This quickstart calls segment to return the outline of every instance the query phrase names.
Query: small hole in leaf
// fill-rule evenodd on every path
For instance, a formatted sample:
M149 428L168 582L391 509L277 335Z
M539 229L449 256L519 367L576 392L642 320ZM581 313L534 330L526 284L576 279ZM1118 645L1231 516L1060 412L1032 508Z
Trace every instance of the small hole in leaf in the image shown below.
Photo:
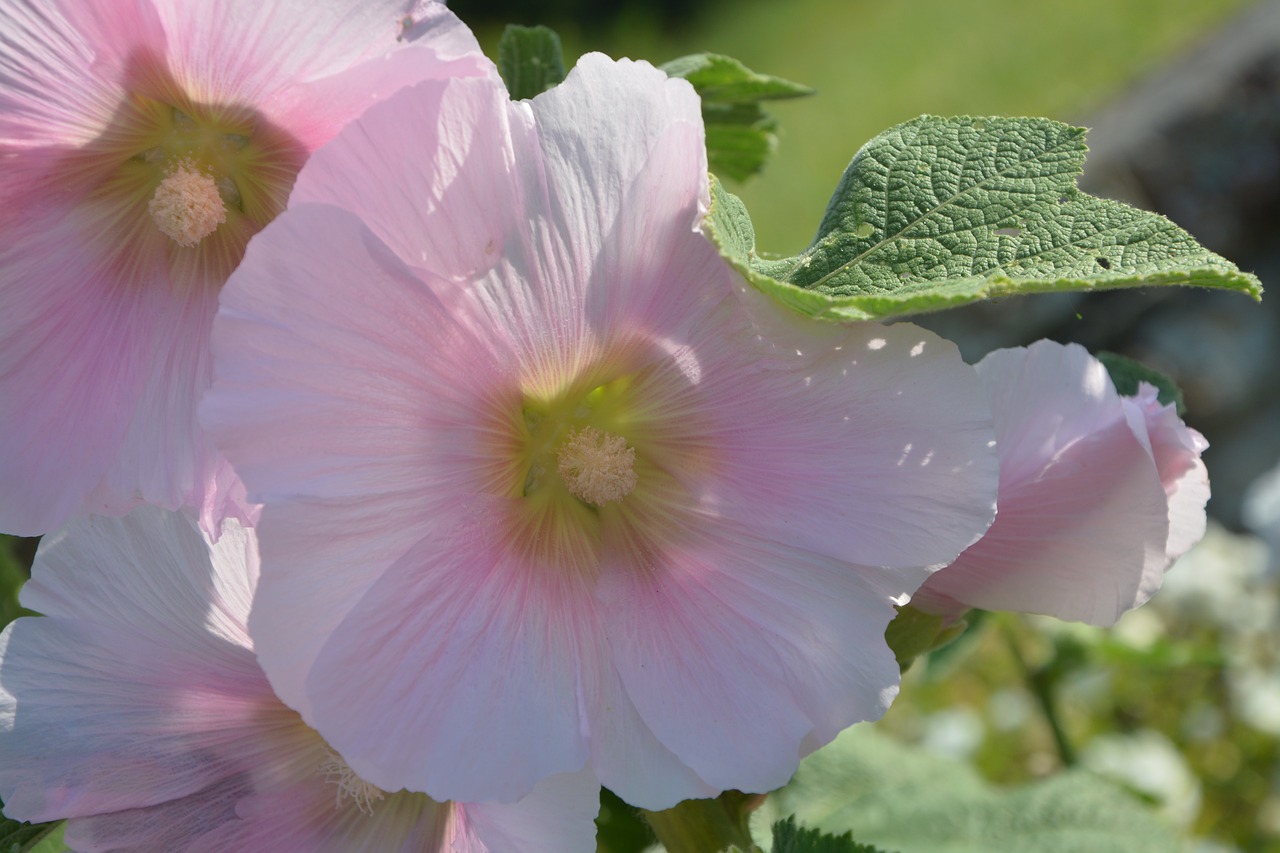
M986 122L980 119L974 121L972 125L973 129L979 131L985 130L986 126Z
M1101 257L1097 257L1095 260L1100 267L1107 270L1111 269L1111 262L1107 258Z
M1057 200L1058 204L1061 205L1066 204L1069 200L1067 196L1060 196Z
M908 271L904 271L898 274L901 280L906 281L910 279L911 275Z
M1021 235L1021 229L1016 227L1007 227L1005 228L999 228L994 232L998 235L1012 237L1017 237Z
M875 228L871 223L863 222L854 228L853 231L854 236L858 238L863 239L870 237L875 232Z

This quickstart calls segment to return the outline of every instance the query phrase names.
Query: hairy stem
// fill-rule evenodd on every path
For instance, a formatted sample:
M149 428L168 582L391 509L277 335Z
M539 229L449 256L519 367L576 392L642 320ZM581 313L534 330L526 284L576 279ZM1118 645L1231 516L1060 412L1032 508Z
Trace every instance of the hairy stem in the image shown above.
M1004 622L1002 626L1007 645L1012 656L1024 674L1027 683L1039 706L1056 744L1061 764L1066 768L1077 764L1078 758L1074 747L1068 738L1058 713L1055 692L1056 678L1051 666L1032 667L1022 653L1018 637L1008 623Z

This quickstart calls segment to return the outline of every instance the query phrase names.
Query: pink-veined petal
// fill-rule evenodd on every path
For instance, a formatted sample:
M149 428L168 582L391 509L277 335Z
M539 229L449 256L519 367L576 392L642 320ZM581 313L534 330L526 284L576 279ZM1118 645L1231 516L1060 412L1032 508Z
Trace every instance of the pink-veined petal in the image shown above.
M595 817L599 804L599 785L588 773L568 774L543 780L528 797L514 804L483 803L477 804L437 803L420 794L400 791L374 800L366 813L349 804L335 806L333 786L315 773L308 774L302 771L282 781L278 788L249 796L237 804L234 817L182 849L195 853L274 853L281 850L314 853L588 853L595 850Z
M582 628L592 626L595 603L583 581L557 566L532 567L505 543L486 533L505 522L502 502L468 497L467 505L449 514L448 526L422 542L380 576L336 629L305 676L312 723L362 777L384 788L408 787L441 799L511 802L527 794L541 778L582 768L589 760L580 692L580 647L601 641ZM269 611L272 578L266 578L257 623L265 629L280 618Z
M927 609L938 609L929 596L940 595L966 606L1042 613L1106 626L1151 595L1168 562L1164 551L1169 532L1167 503L1143 427L1135 431L1103 366L1082 348L1043 341L1028 348L996 351L977 365L995 413L1001 460L1000 511L988 534L951 565L929 578L917 602Z
M167 62L180 83L199 101L210 102L225 101L229 95L242 102L261 104L265 113L275 117L282 107L299 107L290 88L342 73L365 62L380 60L412 32L415 21L425 16L434 21L450 16L441 3L398 0L328 0L317 4L296 0L260 4L251 0L211 0L195 5L178 0L152 0L167 37ZM461 35L442 21L436 30L444 36L444 50L457 56ZM423 65L433 64L438 60L433 50Z
M175 787L170 793L170 798L149 806L71 817L66 826L64 840L72 849L86 853L149 853L160 850L192 850L201 838L234 818L236 803L252 790L247 776L227 774L222 780L189 794L177 794L183 788ZM112 772L132 772L133 768L124 766ZM167 777L161 776L155 783L161 786Z
M65 210L21 228L22 241L0 251L0 341L0 397L4 402L0 454L0 530L29 536L47 531L75 513L97 508L84 504L108 470L133 418L146 380L146 369L168 294L141 286L138 293L121 291L102 257L91 251L71 251L88 223L81 213ZM149 281L167 291L167 282Z
M694 348L701 364L702 380L681 394L665 392L663 421L694 424L693 411L712 413L715 419L707 451L720 460L721 476L702 506L783 543L859 564L900 567L911 589L925 579L929 569L946 564L984 533L993 518L998 464L989 409L974 371L962 362L953 344L908 323L886 327L868 323L835 328L797 317L792 327L775 326L769 339L741 340L753 331L728 332L725 322L706 322ZM766 297L743 290L742 297L753 303Z
M237 756L263 708L277 705L248 645L244 625L255 569L252 546L238 528L209 550L189 519L145 506L126 518L79 518L41 544L33 576L22 591L22 604L47 616L19 619L5 630L0 655L0 792L9 815L33 821L155 805L231 781Z
M43 540L36 559L47 568L22 587L21 598L23 605L44 615L115 628L121 624L179 648L193 641L198 649L207 647L206 632L246 648L250 646L245 627L258 569L256 545L239 525L230 525L217 545L208 546L187 517L150 507L140 507L123 518L80 516Z
M1200 433L1187 427L1179 417L1173 404L1163 405L1159 402L1157 388L1142 382L1137 396L1122 398L1126 415L1135 433L1149 448L1159 477L1168 497L1169 509L1169 537L1166 548L1170 561L1180 557L1205 535L1207 524L1205 506L1211 494L1207 471L1200 456L1210 446Z
M592 768L597 779L607 779L610 790L627 802L640 808L663 809L680 799L715 797L721 789L705 781L679 756L659 739L640 715L618 672L608 640L611 630L597 627L598 635L605 640L580 650L583 659L584 703L589 722ZM602 613L596 613L597 624L604 621Z
M153 805L202 791L233 776L237 767L230 757L272 695L249 650L223 642L199 653L177 651L158 662L155 647L120 632L77 628L45 619L24 618L7 628L0 643L0 716L5 725L0 730L0 792L8 815L22 820L45 821Z
M67 150L92 141L109 121L124 93L115 74L124 62L130 46L164 39L148 1L79 2L71 9L60 8L60 4L46 0L16 0L0 7L0 151L7 153L50 147ZM12 181L0 190L0 199L30 176L14 169ZM108 5L112 14L102 15Z
M197 425L197 405L210 380L209 334L217 304L216 290L197 288L184 293L167 291L158 296L164 303L149 340L149 350L141 361L148 371L133 417L110 469L89 500L96 511L125 512L142 501L172 509L198 505L211 490L218 466L217 456Z
M480 342L464 320L449 314L428 286L345 211L318 206L300 207L268 228L249 249L250 259L227 284L213 334L219 373L201 408L202 419L247 484L250 500L268 502L262 520L264 553L276 572L260 594L269 601L277 584L312 583L308 578L325 577L325 584L304 600L290 594L277 603L285 612L253 616L258 650L274 686L287 703L309 716L304 678L319 647L381 573L435 526L433 505L444 509L478 487L467 467L484 437L473 416L475 386L458 387L456 377L498 375L490 342ZM283 249L306 260L279 262L274 252ZM301 305L291 296L301 286L313 296ZM304 609L296 616L287 615L296 605Z
M1175 481L1172 493L1169 497L1169 537L1165 547L1171 561L1180 557L1203 538L1207 529L1206 505L1211 494L1208 472L1203 462L1198 459Z
M591 853L596 850L595 819L599 811L599 784L589 772L553 776L539 783L529 795L514 804L485 803L459 804L458 826L462 830L454 840L454 853Z
M65 840L77 850L128 853L180 850L196 853L296 851L315 853L509 853L592 850L599 788L589 772L549 779L537 786L528 802L466 806L434 802L421 793L366 790L322 739L274 696L255 660L243 627L257 575L253 532L230 523L214 545L183 515L144 506L124 518L79 518L43 542L22 600L49 615L20 618L0 634L0 790L8 816L31 820L69 819Z
M655 145L674 126L686 121L696 130L701 124L700 102L689 83L672 79L646 62L613 61L599 53L582 55L563 85L551 89L529 102L539 131L542 158L550 191L550 209L547 213L553 238L562 240L568 257L556 260L560 280L588 282L606 239L620 219L628 215L643 216L643 211L625 211L632 184L649 163ZM678 179L686 171L680 166L671 183L671 197L678 200L692 189L695 197L706 194L706 173L701 173L694 188L685 186ZM705 153L690 145L682 159L692 159L691 168L705 163ZM668 202L661 207L664 219L676 212ZM619 107L625 97L626 108Z
M318 149L355 117L361 115L371 105L382 101L406 86L426 80L446 80L456 78L498 76L491 63L476 47L472 53L452 55L424 39L382 56L368 60L338 75L305 81L280 93L271 108L282 116L303 115L305 120L292 123L297 138L312 151ZM443 11L456 23L461 26L451 14Z
M743 527L708 523L697 529L665 528L670 539L624 552L637 556L608 565L599 588L609 643L622 679L642 718L660 740L712 786L764 792L785 784L800 757L828 742L847 725L881 716L897 691L898 667L883 640L884 630L909 588L895 572L852 565L810 552L792 550ZM661 808L694 794L672 789Z
M1152 474L1149 460L1123 420L1082 437L1043 465L1033 478L1013 483L1002 489L1000 511L988 534L951 565L932 576L926 587L976 608L1042 613L1097 624L1110 624L1137 603L1146 566L1162 565L1167 528L1164 494Z
M346 131L316 153L300 173L291 204L314 203L331 204L357 214L366 226L408 265L426 267L445 279L455 279L491 267L505 250L508 233L519 227L515 220L523 205L514 169L508 100L501 85L489 80L456 80L424 83L372 107Z
M278 851L306 851L310 853L451 853L448 841L455 805L434 803L423 795L401 791L374 800L369 811L363 811L350 802L335 802L335 787L315 771L316 760L324 751L314 747L305 752L306 763L272 786L239 800L232 820L228 819L190 844L190 853L274 853ZM313 746L322 743L313 732L305 733Z

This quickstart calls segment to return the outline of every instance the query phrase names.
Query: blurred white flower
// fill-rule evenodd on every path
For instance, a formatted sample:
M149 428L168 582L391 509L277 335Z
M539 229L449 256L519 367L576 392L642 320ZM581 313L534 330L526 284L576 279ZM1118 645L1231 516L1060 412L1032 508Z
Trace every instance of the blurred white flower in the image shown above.
M1202 796L1200 783L1174 744L1160 732L1148 729L1126 734L1106 734L1093 739L1081 751L1081 763L1100 775L1122 784L1154 799L1160 812L1170 821L1182 827L1188 827L1199 812Z

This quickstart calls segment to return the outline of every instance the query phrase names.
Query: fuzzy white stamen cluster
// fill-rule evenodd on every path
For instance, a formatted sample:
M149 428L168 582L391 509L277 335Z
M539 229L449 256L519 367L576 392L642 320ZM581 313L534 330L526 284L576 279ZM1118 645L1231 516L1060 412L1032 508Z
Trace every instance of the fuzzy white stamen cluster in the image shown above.
M210 175L201 172L187 162L183 162L166 176L155 191L148 205L148 211L161 232L183 247L192 247L211 234L226 220L226 210L216 183Z
M372 814L374 802L384 800L385 792L376 786L361 779L339 755L331 750L326 750L328 757L318 768L317 772L324 777L326 782L336 785L335 808L341 809L347 800L352 800L360 812L367 815Z
M571 432L558 452L558 472L568 490L582 501L598 506L625 498L634 488L638 479L634 469L635 449L627 446L624 438L589 427Z

